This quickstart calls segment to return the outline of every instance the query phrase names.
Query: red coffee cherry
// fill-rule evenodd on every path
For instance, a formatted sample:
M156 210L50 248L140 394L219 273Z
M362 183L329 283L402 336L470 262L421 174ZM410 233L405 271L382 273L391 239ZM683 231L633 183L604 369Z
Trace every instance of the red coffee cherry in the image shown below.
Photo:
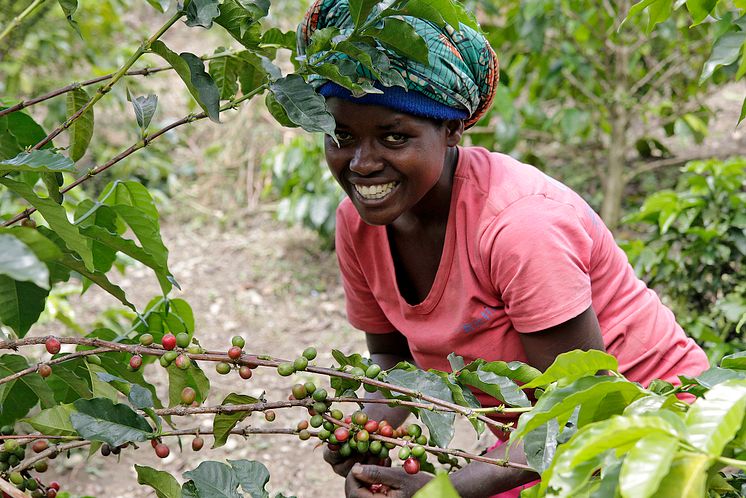
M194 451L200 451L204 445L204 439L198 436L193 439L191 444L193 452Z
M141 366L143 361L142 357L138 355L135 355L130 358L129 365L132 370L138 370Z
M41 377L45 378L49 377L52 373L52 368L47 364L43 364L38 367L38 372Z
M242 365L239 369L239 376L244 379L250 379L252 376L252 371L250 367L246 365Z
M163 459L169 456L170 452L170 449L165 444L161 443L159 443L155 448L155 452L158 457Z
M169 350L173 350L176 346L176 336L170 333L168 333L163 336L161 343L164 349Z
M349 437L349 431L347 428L343 427L339 427L334 431L334 435L339 442L342 443L346 441Z
M59 353L61 348L61 344L60 344L59 340L53 337L49 337L45 342L45 346L48 353L53 355Z
M232 359L233 360L237 360L241 357L242 353L242 351L240 347L236 346L232 346L228 351L228 357Z
M418 473L420 469L420 464L419 459L412 457L406 459L403 465L405 472L412 475Z

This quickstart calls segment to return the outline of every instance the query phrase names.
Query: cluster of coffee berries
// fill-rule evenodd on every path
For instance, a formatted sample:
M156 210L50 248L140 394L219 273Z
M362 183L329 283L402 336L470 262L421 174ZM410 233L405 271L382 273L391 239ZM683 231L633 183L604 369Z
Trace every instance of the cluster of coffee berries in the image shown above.
M308 347L292 362L286 362L280 363L277 367L278 374L282 376L289 376L298 371L304 371L308 366L309 362L315 359L317 355L316 349L312 347Z
M227 354L228 358L234 362L238 362L242 357L245 344L245 339L240 336L234 336L231 340L231 347L228 349ZM227 375L236 365L236 363L222 362L218 362L215 367L217 372L222 375ZM237 369L240 377L244 379L250 379L252 376L252 366L248 365L239 365Z
M27 444L20 444L14 439L5 439L0 454L0 476L6 479L22 491L28 491L30 495L35 498L47 497L54 498L61 487L58 482L53 482L48 485L43 484L39 479L30 475L28 470L19 471L14 469L24 460L27 449ZM48 449L50 444L45 440L37 440L32 443L31 448L33 452L40 453ZM47 471L48 465L45 460L36 461L32 469L39 474ZM14 434L13 427L8 425L0 428L0 435L7 436ZM53 458L56 454L49 456ZM7 496L3 492L3 497Z
M61 343L57 338L53 337L46 338L45 345L46 349L49 354L54 355L58 354L61 349ZM49 377L52 373L52 367L45 363L41 363L37 368L37 372L41 377L45 378Z
M107 443L103 443L100 448L100 452L102 456L106 457L110 455L119 455L123 449L127 448L130 443L126 443L118 446L111 446Z
M169 447L158 439L151 439L150 441L155 453L159 458L164 459L170 455L170 451Z
M161 367L168 368L172 363L181 369L188 369L191 364L191 360L187 353L192 354L200 354L204 352L202 348L196 343L192 343L188 333L183 332L175 335L171 333L164 334L161 340L161 346L167 351L160 358ZM141 367L143 362L142 356L135 354L130 358L129 369L135 371ZM148 333L143 333L139 338L140 344L147 347L154 343L154 338L152 334Z

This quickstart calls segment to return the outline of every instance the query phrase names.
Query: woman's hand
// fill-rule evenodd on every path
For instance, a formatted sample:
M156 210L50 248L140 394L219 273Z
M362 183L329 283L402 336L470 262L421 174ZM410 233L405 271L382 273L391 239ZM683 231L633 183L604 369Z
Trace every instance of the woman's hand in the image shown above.
M325 446L323 457L325 461L331 465L335 473L343 477L347 477L352 467L357 463L371 464L368 466L391 466L391 460L387 458L383 461L378 457L370 454L364 454L356 453L346 458L340 455L339 451L332 450Z
M434 477L422 471L413 475L407 474L401 467L397 468L355 464L347 476L345 486L345 493L347 498L376 498L382 494L388 497L399 498L410 498Z

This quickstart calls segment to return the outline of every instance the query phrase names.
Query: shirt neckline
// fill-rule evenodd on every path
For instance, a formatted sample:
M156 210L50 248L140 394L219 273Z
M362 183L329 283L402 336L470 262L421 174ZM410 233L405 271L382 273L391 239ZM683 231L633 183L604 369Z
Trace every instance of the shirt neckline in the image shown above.
M400 306L409 311L420 314L428 314L435 308L442 298L452 266L456 235L455 224L455 214L457 201L462 184L460 175L467 160L464 149L458 145L458 159L456 169L453 176L453 186L450 201L444 244L435 278L431 287L425 299L419 303L415 304L408 303L401 294L396 276L396 272L391 251L388 234L385 226L380 227L386 252L385 264L387 273L393 284Z

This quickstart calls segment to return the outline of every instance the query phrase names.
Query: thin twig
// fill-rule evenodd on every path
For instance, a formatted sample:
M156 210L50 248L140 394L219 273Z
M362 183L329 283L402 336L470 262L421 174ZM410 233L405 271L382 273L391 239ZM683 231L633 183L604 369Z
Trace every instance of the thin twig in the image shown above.
M0 476L0 491L2 491L6 494L13 498L28 498L29 495L26 494L10 483L6 481Z
M34 0L31 4L13 19L8 25L0 34L0 42L27 17L37 8L46 1L44 0Z
M191 114L186 116L147 136L105 163L91 170L60 191L64 194L77 186L109 168L138 150L147 146L154 140L171 130L179 126L203 119L208 116L206 112L196 114ZM266 89L267 85L265 84L248 93L221 106L220 112L230 109L235 109L243 102ZM2 226L10 226L21 220L29 217L37 209L33 207L29 207L9 220L3 223Z

